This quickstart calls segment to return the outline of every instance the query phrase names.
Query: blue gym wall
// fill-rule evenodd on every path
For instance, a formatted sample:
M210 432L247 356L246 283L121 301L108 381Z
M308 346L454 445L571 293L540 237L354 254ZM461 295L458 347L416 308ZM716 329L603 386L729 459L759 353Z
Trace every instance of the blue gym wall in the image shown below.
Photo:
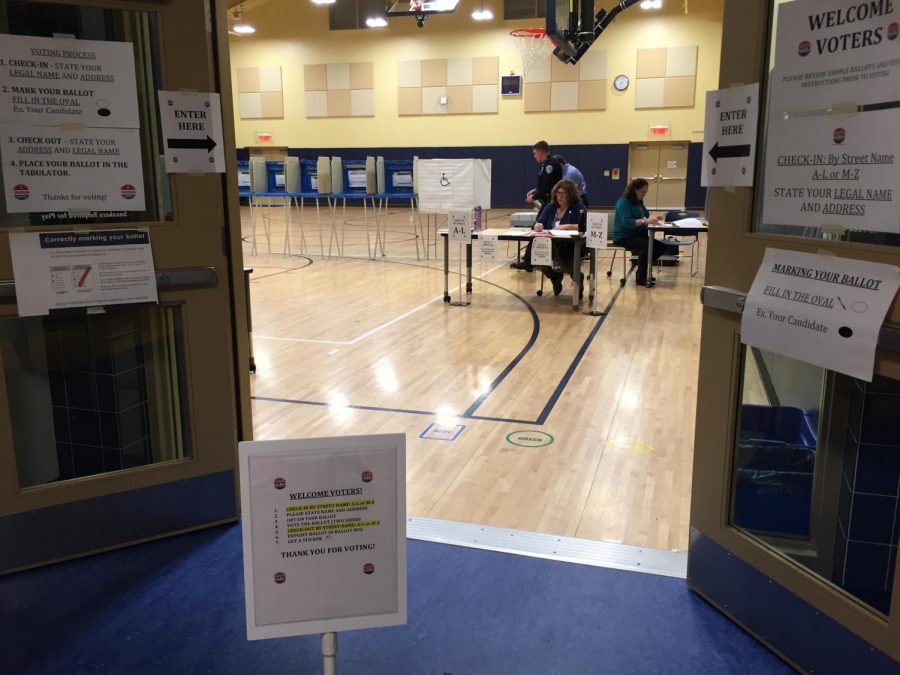
M287 154L304 159L315 159L319 156L338 156L344 159L364 159L367 155L382 156L386 159L411 159L414 154L423 159L440 158L482 158L492 160L492 206L496 208L516 208L525 206L525 193L536 184L537 168L529 146L481 146L475 147L366 148L290 148ZM628 163L628 144L598 144L594 145L554 145L552 151L563 156L582 171L587 181L589 199L591 207L612 207L625 189ZM702 143L690 143L685 204L687 208L704 208L706 189L700 186ZM610 177L604 177L603 172L614 168L620 169L620 180L614 180ZM250 154L246 148L237 150L237 159L246 160Z

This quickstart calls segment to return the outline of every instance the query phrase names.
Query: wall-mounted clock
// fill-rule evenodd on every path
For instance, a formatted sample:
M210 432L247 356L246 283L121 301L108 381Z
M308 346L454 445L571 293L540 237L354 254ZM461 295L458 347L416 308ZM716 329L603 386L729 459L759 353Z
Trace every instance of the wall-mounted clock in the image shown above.
M615 77L614 82L614 86L617 91L625 91L628 87L630 82L628 76L624 74L620 74Z

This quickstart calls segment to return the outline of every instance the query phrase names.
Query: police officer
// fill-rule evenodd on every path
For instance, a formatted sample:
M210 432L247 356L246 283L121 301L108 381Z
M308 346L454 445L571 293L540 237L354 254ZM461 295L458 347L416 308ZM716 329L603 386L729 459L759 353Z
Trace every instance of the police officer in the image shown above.
M538 212L550 201L552 189L562 178L563 172L561 164L555 156L551 156L549 143L541 139L532 146L534 160L540 164L537 186L526 194L526 202L534 205ZM521 261L515 262L510 265L513 269L521 269L527 271L533 271L530 262L531 244L530 240L522 256Z

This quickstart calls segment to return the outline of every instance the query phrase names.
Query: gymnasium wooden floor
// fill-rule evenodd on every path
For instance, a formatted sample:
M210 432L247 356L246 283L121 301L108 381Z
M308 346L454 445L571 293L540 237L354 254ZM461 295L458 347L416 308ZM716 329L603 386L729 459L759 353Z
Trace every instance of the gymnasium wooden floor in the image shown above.
M283 256L284 224L282 208L259 209L270 218L272 253L268 253L261 218L257 227L259 253L251 255L249 210L242 206L245 264L255 269L250 281L256 373L252 376L255 438L264 439L400 432L407 438L407 508L408 514L670 550L687 551L696 393L704 261L700 254L700 273L691 278L687 258L676 267L664 267L653 290L635 286L632 271L627 284L620 288L621 257L607 279L610 252L603 252L598 279L598 307L609 311L605 318L572 312L569 278L560 297L535 295L540 275L508 268L516 249L498 241L498 260L473 262L474 287L468 308L443 303L443 247L418 260L409 209L390 208L384 257L369 260L362 208L338 211L337 234L344 237L343 256L327 257L331 220L321 212L326 256L321 256L314 208L306 206L302 245L296 208L292 217L291 256ZM488 227L507 228L509 210L488 211ZM458 257L451 251L451 293L456 300Z

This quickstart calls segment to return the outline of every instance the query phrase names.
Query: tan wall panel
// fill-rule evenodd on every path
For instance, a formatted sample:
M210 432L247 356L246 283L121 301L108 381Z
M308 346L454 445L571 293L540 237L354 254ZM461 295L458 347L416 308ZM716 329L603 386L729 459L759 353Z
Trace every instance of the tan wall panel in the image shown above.
M471 86L452 86L447 88L448 101L447 112L452 114L471 113L473 108L473 94Z
M683 46L681 47L669 47L667 51L666 72L666 77L692 76L696 75L697 67L697 54L698 50L697 46Z
M305 116L313 118L316 117L328 117L327 92L323 91L309 91L305 92Z
M325 64L304 65L304 87L305 91L323 91L327 89L326 68Z
M479 57L473 58L473 63L472 68L474 85L489 85L498 84L499 60L495 55L490 57Z
M525 83L524 88L524 108L525 112L546 112L550 110L551 94L551 85L548 81L538 83Z
M374 70L372 62L365 62L361 63L350 63L350 88L355 90L368 89L374 89Z
M397 65L397 86L401 88L418 87L422 86L421 61L400 61Z
M551 82L573 82L578 81L580 74L580 69L579 64L571 65L565 63L552 56L551 67Z
M641 49L637 49L637 59L636 78L658 78L666 76L667 49L664 46L659 48Z
M328 117L346 117L351 116L351 110L350 89L343 90L327 91Z
M260 91L260 79L258 67L239 67L237 70L237 87L239 93L247 93Z
M665 78L664 93L663 103L664 107L690 107L695 105L695 77L673 77Z
M469 58L453 58L447 60L447 86L473 85L473 59Z
M398 89L398 115L422 115L422 99L421 88L417 87L403 88Z
M579 82L578 97L578 110L602 110L606 109L606 102L607 80L595 80L593 81L585 81Z
M498 113L499 84L491 85L476 85L472 87L472 113Z
M579 93L579 82L553 82L551 85L551 110L556 111L573 111L578 109Z
M264 118L284 118L284 113L283 96L281 92L263 92L260 94L261 102L261 116Z
M439 87L446 86L447 82L447 59L430 59L421 61L422 75L422 87Z

